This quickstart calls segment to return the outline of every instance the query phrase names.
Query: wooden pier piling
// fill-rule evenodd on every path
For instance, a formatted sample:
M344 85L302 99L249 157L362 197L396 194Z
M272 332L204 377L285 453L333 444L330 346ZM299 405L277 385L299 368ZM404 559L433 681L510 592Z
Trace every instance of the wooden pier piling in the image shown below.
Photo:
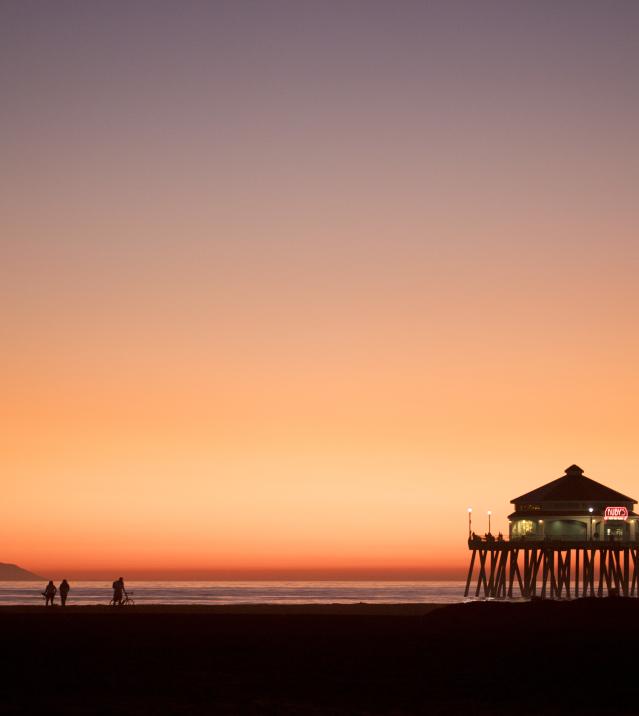
M616 596L632 597L639 596L639 543L615 542L606 543L558 541L517 541L473 539L468 542L471 553L471 558L464 594L467 598L473 592L475 597L502 599L516 597L558 599L566 598Z

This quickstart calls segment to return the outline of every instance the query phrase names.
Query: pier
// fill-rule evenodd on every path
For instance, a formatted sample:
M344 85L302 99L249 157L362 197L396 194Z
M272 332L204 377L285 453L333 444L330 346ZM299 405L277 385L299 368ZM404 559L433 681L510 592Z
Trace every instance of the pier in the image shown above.
M639 597L639 516L632 510L637 501L583 475L581 468L573 465L566 469L564 476L510 501L515 505L515 511L509 517L509 539L489 534L481 537L472 532L469 513L469 532L468 545L471 555L464 596L503 599L520 597L553 599L612 596Z

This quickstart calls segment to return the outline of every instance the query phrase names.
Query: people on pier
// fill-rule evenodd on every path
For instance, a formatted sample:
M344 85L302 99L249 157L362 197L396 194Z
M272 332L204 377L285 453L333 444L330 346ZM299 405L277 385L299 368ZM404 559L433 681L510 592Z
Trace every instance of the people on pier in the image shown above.
M44 592L41 593L45 598L45 606L54 606L54 600L57 590L53 582L54 581L49 581L46 587Z
M61 604L62 608L66 605L66 601L70 590L70 586L67 580L63 579L61 583L59 588Z
M491 533L485 533L482 537L473 531L472 530L469 537L469 544L476 542L485 542L489 543L500 542L504 542L505 538L502 532L499 532L497 536L496 536Z

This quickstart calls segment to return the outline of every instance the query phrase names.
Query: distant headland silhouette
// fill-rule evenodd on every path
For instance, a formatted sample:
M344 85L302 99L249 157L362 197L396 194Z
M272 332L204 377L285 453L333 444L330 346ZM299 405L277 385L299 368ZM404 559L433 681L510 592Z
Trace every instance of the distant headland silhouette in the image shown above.
M14 564L6 563L0 563L0 581L42 581L43 577L28 571Z

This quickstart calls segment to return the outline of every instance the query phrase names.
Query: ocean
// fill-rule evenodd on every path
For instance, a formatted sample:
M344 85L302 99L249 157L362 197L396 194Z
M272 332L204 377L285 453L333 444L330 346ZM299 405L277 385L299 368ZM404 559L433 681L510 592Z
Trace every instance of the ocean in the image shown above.
M126 591L133 595L136 604L329 604L333 603L350 604L362 602L371 603L450 603L463 602L464 581L203 581L126 581ZM0 582L0 605L37 605L43 603L42 593L46 583L22 582ZM67 603L71 605L107 604L112 596L111 581L70 581L71 589ZM55 600L59 604L59 594Z

